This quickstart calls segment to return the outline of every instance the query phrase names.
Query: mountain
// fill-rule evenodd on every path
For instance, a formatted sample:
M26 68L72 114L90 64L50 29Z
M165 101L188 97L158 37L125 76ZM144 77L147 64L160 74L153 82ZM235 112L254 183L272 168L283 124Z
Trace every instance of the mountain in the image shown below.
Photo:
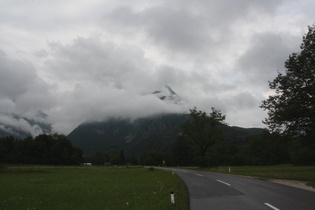
M122 149L127 156L136 156L143 153L144 151L149 150L168 153L172 151L172 147L177 135L181 133L180 125L189 118L189 114L165 114L161 115L143 118L133 121L112 119L105 122L94 122L81 124L68 135L69 140L73 143L73 145L82 149L86 156L94 155L95 152L103 152L109 154L113 151ZM233 144L245 144L249 136L254 135L261 134L263 130L259 128L251 129L225 126L221 128L226 142Z
M41 112L37 112L35 116L35 117L32 118L21 115L23 114L9 113L0 113L0 137L12 136L19 139L23 139L29 136L35 137L36 136L43 133L51 133L52 127L51 129L51 125L47 123L46 118L48 117L45 113Z
M166 114L152 117L138 119L132 122L128 120L118 120L114 119L104 122L85 123L80 125L67 136L72 141L73 145L82 149L86 156L92 155L96 152L104 152L109 154L114 150L118 150L123 149L126 155L132 156L136 156L146 150L152 150L160 152L171 152L171 145L175 136L180 132L180 125L188 116L179 114Z
M169 85L164 85L163 87L158 90L154 91L153 94L159 98L167 103L179 104L183 104L187 102L181 98Z

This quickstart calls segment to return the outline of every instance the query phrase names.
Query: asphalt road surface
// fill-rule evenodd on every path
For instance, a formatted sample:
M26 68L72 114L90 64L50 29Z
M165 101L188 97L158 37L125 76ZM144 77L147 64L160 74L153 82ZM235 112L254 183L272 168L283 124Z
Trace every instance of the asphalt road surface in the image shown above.
M315 192L308 191L292 187L269 182L264 180L246 177L242 176L209 172L180 169L171 169L181 177L186 184L190 195L190 204L191 210L235 210L233 209L245 210L315 210Z

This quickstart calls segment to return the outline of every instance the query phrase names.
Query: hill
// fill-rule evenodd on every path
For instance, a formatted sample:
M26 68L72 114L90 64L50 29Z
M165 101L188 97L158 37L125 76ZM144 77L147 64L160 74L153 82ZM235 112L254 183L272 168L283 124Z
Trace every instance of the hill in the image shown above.
M42 112L38 112L33 120L33 118L31 118L27 117L20 114L12 113L0 113L0 138L3 137L12 136L18 139L23 139L30 136L34 137L40 134L47 133L51 133L52 129L50 124L48 124L46 120L47 116L46 114Z
M177 136L181 131L180 127L183 122L189 119L189 115L185 114L165 114L161 115L138 119L134 121L112 119L105 122L94 122L81 124L68 135L68 137L73 144L73 145L82 149L86 156L90 156L97 152L103 152L109 154L113 151L122 149L127 156L136 156L148 150L167 153L171 152L173 144ZM259 128L245 128L225 126L221 128L224 135L224 139L227 143L232 144L242 145L246 143L249 136L262 134L263 129Z

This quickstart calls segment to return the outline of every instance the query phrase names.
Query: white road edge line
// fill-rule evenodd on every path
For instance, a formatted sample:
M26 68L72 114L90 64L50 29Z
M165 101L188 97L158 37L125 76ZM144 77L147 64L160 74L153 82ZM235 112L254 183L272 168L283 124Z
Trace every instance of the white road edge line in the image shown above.
M201 177L203 177L205 175L199 174L194 174Z
M268 203L263 203L266 205L271 208L275 210L281 210L277 208Z
M220 180L216 180L219 182L224 184L228 186L231 186L231 184L225 182Z

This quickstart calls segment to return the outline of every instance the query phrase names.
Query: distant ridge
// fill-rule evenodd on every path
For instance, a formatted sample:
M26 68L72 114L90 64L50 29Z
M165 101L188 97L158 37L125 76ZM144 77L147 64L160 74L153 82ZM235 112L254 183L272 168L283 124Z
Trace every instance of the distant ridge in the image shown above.
M166 153L170 153L172 150L172 146L181 130L180 126L185 121L189 119L189 114L163 114L161 115L138 119L133 122L126 120L116 120L114 119L103 122L99 122L85 123L80 125L69 134L68 137L72 142L74 146L81 148L84 153L88 156L92 155L96 152L103 152L109 154L115 150L123 150L127 156L136 156L148 150ZM264 130L259 128L251 129L225 126L221 128L226 143L237 145L243 145L248 141L248 136L261 134Z
M21 114L11 113L6 113L2 112L1 114L0 112L0 137L12 136L19 139L23 139L30 136L34 137L40 134L45 133L51 133L52 131L51 125L47 123L46 118L48 117L45 113L41 112L37 112L35 119L32 119Z

